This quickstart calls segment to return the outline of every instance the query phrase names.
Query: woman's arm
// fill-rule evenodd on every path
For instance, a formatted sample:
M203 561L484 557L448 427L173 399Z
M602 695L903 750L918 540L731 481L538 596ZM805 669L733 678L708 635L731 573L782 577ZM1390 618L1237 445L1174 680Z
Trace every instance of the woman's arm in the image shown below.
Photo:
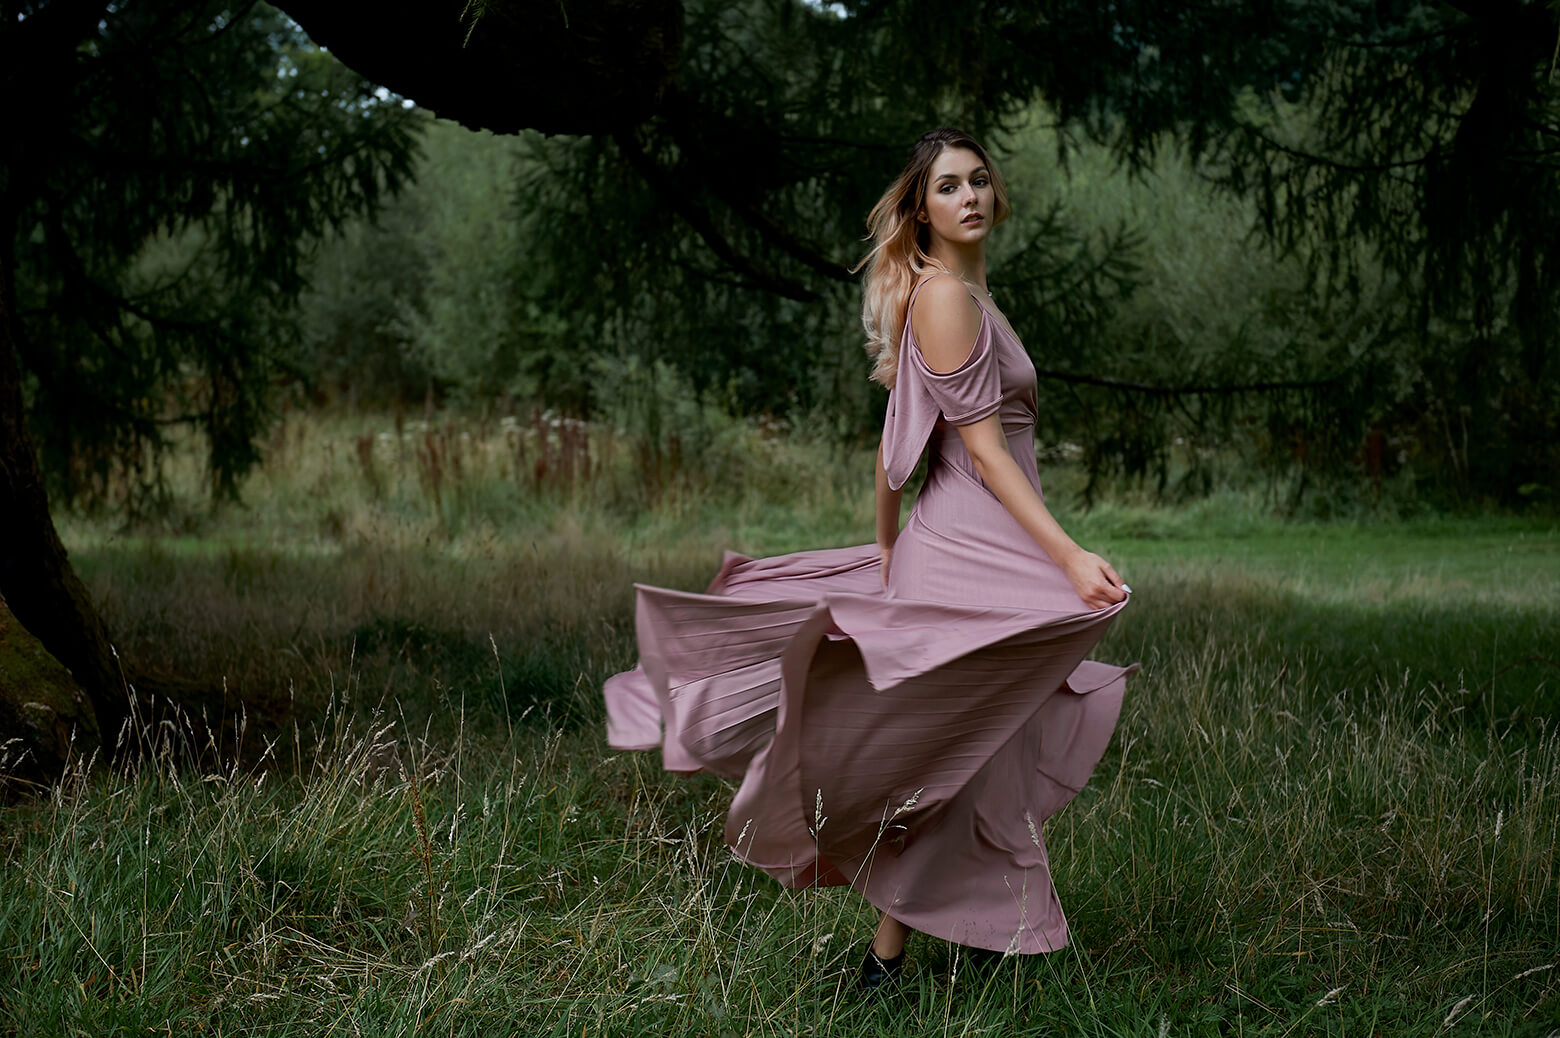
M1062 569L1085 604L1095 610L1124 600L1123 581L1110 564L1098 555L1085 551L1070 538L1051 514L1010 453L998 416L993 415L957 429L979 477L1032 538Z
M883 450L880 442L877 458L875 484L876 541L879 547L882 563L882 578L886 587L892 549L897 538L901 505L902 491L890 488L883 458Z
M1121 578L1104 559L1079 547L1062 529L1012 457L997 414L956 428L980 478L1038 545L1063 569L1084 604L1097 610L1125 599ZM952 278L934 278L923 287L911 317L923 358L934 371L945 374L956 370L968 360L978 335L983 314L980 307L960 282Z

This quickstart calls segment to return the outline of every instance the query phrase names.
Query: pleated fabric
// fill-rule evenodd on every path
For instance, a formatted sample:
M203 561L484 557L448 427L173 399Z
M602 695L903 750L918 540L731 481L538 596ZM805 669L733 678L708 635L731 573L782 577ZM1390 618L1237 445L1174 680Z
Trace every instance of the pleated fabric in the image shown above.
M639 585L635 615L641 666L607 680L608 742L620 749L661 749L669 771L710 771L740 782L727 819L726 839L740 857L791 887L851 884L875 905L915 929L968 946L1030 954L1067 944L1068 927L1053 884L1041 826L1086 783L1109 743L1131 671L1085 658L1125 603L1095 611L1084 607L1064 575L980 482L955 427L999 413L1015 459L1039 492L1033 445L1035 369L1006 324L986 309L972 354L955 373L935 373L925 364L908 323L884 432L885 466L892 482L901 486L929 446L928 476L897 543L885 588L875 544L756 559L730 554L704 595Z

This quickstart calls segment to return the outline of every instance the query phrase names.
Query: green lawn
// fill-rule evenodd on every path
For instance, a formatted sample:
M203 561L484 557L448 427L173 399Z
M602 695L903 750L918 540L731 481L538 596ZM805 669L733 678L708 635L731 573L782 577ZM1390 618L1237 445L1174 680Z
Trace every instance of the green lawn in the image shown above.
M122 650L227 686L251 705L237 741L243 764L200 749L194 729L146 732L147 763L132 772L69 777L51 794L0 808L0 1028L19 1034L1032 1035L1550 1034L1560 1029L1560 648L1560 534L1551 522L1504 519L1290 526L1235 498L1176 508L1103 504L1085 515L1058 492L1056 508L1080 539L1117 563L1136 595L1097 655L1141 664L1111 750L1083 795L1045 828L1059 889L1076 934L1071 949L978 973L932 938L914 938L901 995L863 1002L849 984L874 915L850 892L790 893L733 860L720 839L729 783L664 776L656 754L611 753L600 738L600 679L633 660L631 580L699 587L728 546L755 554L868 539L871 513L856 459L783 454L776 466L830 471L829 488L756 480L627 509L598 492L524 496L496 470L467 465L465 487L421 497L411 468L371 495L347 451L303 451L257 475L250 510L191 515L182 529L125 529L79 517L61 523L78 565L104 605Z

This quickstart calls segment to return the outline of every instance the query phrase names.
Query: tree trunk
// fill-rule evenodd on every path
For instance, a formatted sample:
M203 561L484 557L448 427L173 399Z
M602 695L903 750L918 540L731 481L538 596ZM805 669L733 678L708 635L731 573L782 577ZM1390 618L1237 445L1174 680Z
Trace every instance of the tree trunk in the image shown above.
M20 624L38 640L53 657L70 670L90 701L102 740L110 749L130 713L129 697L104 624L75 572L53 525L35 448L26 424L17 346L22 330L16 310L14 228L11 218L0 221L0 596Z
M0 600L0 792L8 793L52 784L84 760L90 759L100 742L93 712L78 683L12 616Z

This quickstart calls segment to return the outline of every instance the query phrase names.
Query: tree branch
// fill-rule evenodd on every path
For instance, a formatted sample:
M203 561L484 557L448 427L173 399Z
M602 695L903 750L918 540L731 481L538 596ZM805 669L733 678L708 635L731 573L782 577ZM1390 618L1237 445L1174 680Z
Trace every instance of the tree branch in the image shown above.
M1344 172L1363 173L1383 173L1401 169L1427 166L1439 160L1440 156L1430 153L1417 158L1374 164L1344 162L1282 144L1256 127L1242 123L1239 127L1274 150L1309 163Z
M666 172L641 148L631 132L620 131L612 136L630 166L682 217L716 255L734 269L769 291L798 302L813 302L819 298L818 294L793 280L760 268L735 248L715 226L707 212L689 202L684 191L679 191L671 182Z
M1236 394L1318 389L1336 384L1342 379L1341 375L1319 380L1279 380L1226 385L1208 384L1200 385L1168 386L1140 383L1049 369L1036 368L1037 377L1066 384L1086 385L1122 391L1147 396L1178 399L1190 396L1223 396Z
M737 178L717 177L713 180L700 176L705 186L740 218L758 231L762 239L780 251L827 278L846 283L855 283L857 278L848 268L822 255L813 247L799 240L745 200L738 197L729 185L737 182ZM689 159L687 166L702 170L715 164L703 161L696 146L690 143L696 136L688 132L688 114L701 115L695 106L690 113L685 96L673 90L667 100L667 117L672 139Z
M675 75L682 51L683 11L679 0L518 0L485 6L482 18L473 28L468 0L279 0L278 5L314 40L360 74L444 117L500 134L531 128L547 133L602 134L636 124L654 113Z

